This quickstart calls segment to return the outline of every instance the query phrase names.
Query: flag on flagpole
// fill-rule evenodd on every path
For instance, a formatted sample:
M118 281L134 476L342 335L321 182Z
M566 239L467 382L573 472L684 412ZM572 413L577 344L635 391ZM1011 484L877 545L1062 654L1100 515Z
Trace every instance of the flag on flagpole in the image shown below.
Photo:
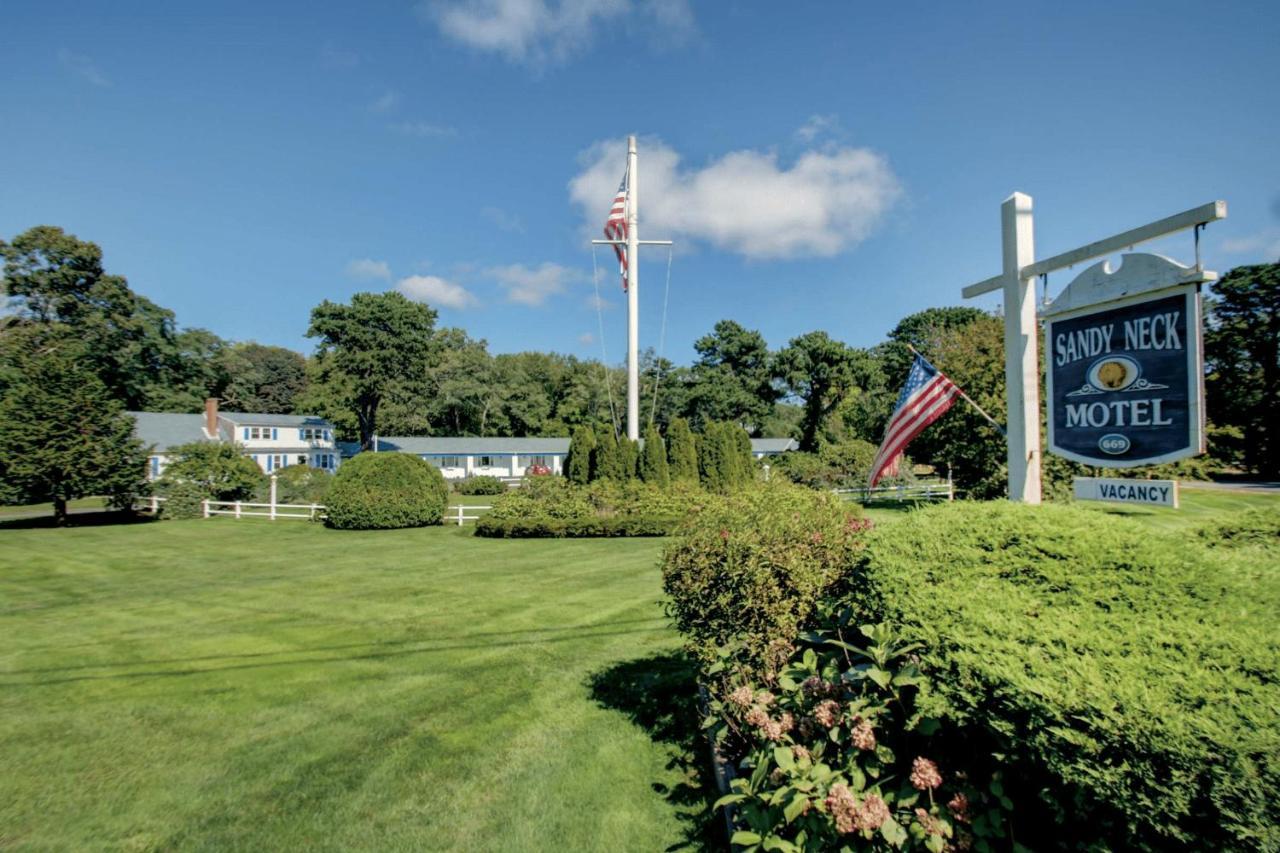
M885 432L884 438L871 467L869 488L874 487L883 476L897 475L905 447L921 432L945 413L961 393L960 389L917 352L909 373Z
M627 214L628 180L630 175L625 173L613 202L604 226L605 239L626 241L628 235ZM628 262L626 246L622 244L614 244L613 248L618 259L621 278L624 292L628 287Z

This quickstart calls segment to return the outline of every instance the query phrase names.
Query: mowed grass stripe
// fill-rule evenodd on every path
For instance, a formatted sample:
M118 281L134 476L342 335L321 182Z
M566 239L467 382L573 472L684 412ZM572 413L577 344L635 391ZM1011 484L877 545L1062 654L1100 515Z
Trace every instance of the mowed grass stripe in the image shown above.
M17 847L431 849L661 849L681 839L681 815L651 786L672 777L669 751L624 718L592 702L585 682L608 666L676 646L659 605L658 542L649 540L507 542L477 539L455 528L345 534L302 523L214 520L117 527L0 531L0 627L11 640L0 654L0 842Z

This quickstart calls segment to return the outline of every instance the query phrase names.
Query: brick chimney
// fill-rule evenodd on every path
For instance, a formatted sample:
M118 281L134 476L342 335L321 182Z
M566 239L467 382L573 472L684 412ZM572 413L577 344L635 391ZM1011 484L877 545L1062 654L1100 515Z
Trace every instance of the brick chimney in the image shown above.
M210 437L216 439L218 436L218 398L209 397L205 401L205 430Z

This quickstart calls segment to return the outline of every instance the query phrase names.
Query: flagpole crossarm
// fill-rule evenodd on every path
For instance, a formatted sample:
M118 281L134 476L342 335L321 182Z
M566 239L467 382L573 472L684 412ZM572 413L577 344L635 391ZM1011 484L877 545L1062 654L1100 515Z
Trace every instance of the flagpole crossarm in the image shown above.
M611 245L615 246L620 245L624 246L628 245L628 240L604 240L594 239L590 241L592 245ZM669 246L673 245L673 241L669 240L637 240L635 245L656 245Z

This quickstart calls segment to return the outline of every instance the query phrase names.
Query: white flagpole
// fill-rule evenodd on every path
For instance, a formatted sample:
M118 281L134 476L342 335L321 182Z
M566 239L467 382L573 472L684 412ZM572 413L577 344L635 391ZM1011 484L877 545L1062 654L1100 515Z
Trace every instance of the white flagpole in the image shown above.
M640 415L638 365L638 286L639 272L637 149L635 136L631 134L628 138L628 188L626 217L628 230L627 243L628 287L628 377L627 400L627 438L638 441Z

